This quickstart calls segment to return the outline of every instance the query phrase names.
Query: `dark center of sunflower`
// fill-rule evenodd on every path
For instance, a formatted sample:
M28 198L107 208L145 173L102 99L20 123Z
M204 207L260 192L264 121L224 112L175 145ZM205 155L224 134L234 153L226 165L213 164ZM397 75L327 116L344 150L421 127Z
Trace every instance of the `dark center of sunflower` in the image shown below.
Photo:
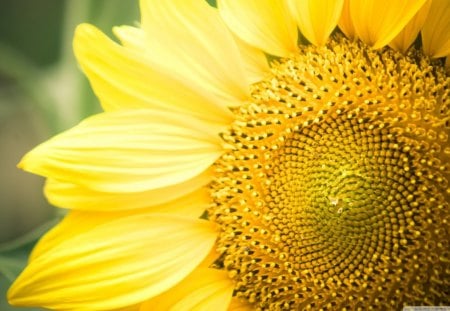
M449 134L450 130L450 80L440 63L430 61L415 51L406 56L388 49L373 51L362 44L337 39L325 47L303 47L298 55L273 64L271 77L252 87L253 102L235 111L236 120L227 133L221 134L230 150L215 164L215 180L211 187L215 204L209 211L209 217L222 226L218 244L222 257L216 264L227 270L236 283L235 295L250 302L258 309L288 310L293 309L399 309L402 305L450 304L450 244L449 240L450 164Z

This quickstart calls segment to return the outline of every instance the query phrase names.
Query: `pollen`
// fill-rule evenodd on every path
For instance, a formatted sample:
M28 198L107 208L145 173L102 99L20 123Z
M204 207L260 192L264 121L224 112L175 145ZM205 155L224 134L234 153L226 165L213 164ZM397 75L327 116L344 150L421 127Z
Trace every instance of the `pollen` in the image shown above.
M413 48L407 56L389 49L373 50L363 44L336 37L325 47L301 46L297 55L272 62L271 76L252 87L252 101L234 110L235 121L221 136L228 149L214 167L214 180L210 187L214 203L208 210L208 217L220 225L218 251L222 254L216 265L226 270L235 283L235 296L250 302L257 310L338 310L394 310L406 305L450 305L450 228L449 224L450 180L450 80L440 60L432 61Z

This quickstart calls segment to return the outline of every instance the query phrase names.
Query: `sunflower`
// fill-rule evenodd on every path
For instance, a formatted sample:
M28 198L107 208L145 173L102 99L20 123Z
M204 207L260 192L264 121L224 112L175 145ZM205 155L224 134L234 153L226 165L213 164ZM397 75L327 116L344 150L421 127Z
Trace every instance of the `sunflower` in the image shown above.
M40 240L30 256L29 264L8 291L10 304L62 310L396 310L406 305L450 305L450 237L449 231L450 173L450 80L445 59L450 53L450 2L446 0L366 0L249 0L245 1L219 0L215 9L202 0L141 0L141 23L139 27L121 26L113 29L120 43L114 42L92 25L82 24L75 30L74 53L105 110L35 148L21 160L19 167L47 178L45 193L51 203L70 210L66 217Z

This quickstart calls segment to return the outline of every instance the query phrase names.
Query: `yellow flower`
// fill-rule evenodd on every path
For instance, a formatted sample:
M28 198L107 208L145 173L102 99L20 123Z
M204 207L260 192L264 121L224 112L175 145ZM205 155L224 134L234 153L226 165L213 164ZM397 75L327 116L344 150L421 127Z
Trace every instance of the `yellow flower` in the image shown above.
M218 0L218 10L201 0L140 0L142 19L140 28L123 26L113 29L122 44L115 43L91 25L80 25L75 32L74 51L105 111L33 149L19 164L23 169L47 177L46 194L51 203L70 210L65 219L41 239L31 255L29 264L11 287L8 297L11 304L62 310L317 310L399 310L404 305L450 305L450 241L449 216L450 146L450 82L443 58L450 54L450 1L359 0Z

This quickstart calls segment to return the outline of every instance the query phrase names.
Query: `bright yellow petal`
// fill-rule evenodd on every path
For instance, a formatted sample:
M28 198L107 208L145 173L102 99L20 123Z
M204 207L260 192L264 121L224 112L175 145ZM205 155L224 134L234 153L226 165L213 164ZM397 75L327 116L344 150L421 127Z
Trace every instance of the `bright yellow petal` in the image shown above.
M219 0L217 3L221 15L231 30L245 42L264 51L269 54L285 57L297 51L297 30L294 18L292 18L284 1L274 0L248 0L244 1L228 0Z
M210 222L165 215L150 214L146 215L134 215L100 223L89 230L74 236L66 232L62 233L66 238L30 263L9 290L8 299L12 305L32 306L36 305L51 309L104 310L129 306L143 301L160 294L177 284L193 271L208 254L216 239L216 234Z
M141 311L164 311L168 310L175 311L205 311L210 310L219 311L223 311L227 310L232 297L233 285L231 279L227 276L227 272L208 268L197 268L185 279L180 283L166 292L142 304Z
M110 311L139 311L141 307L141 303L137 303L139 304L135 304L128 306L120 308L117 308Z
M200 91L210 93L229 106L238 106L244 101L249 99L249 79L245 74L242 58L231 33L218 14L217 10L208 5L206 1L190 0L141 0L142 27L145 31L148 39L149 45L148 53L152 59L160 64Z
M432 0L428 0L417 13L409 22L406 26L394 39L394 40L389 43L389 46L403 53L405 53L417 37L418 33L422 28L424 24L431 6Z
M341 31L345 34L347 38L352 39L354 39L356 35L355 29L353 23L351 19L350 10L350 0L344 0L344 3L341 16L338 22L338 25Z
M53 248L54 248L68 239L92 230L94 228L104 223L108 223L121 218L133 215L139 215L148 214L148 211L139 210L134 212L127 211L115 212L93 212L69 211L60 223L59 223L44 235L35 246L29 257L29 261L33 261L40 256L49 252Z
M145 52L147 48L147 39L144 31L140 28L135 27L126 25L122 25L124 26L119 26L113 27L113 32L119 39L122 45L129 48L136 50L136 51Z
M240 39L236 36L234 36L242 58L244 59L244 69L248 78L250 83L256 83L261 81L266 78L270 73L270 67L266 55L260 50L246 43Z
M432 0L431 8L422 30L422 37L423 49L426 54L434 58L444 57L445 56L450 55L450 0Z
M231 301L228 311L253 311L254 309L254 308L251 304L247 302L237 298L233 298Z
M89 231L103 223L111 222L117 219L134 215L142 215L155 214L159 215L158 211L175 216L180 216L179 212L183 207L175 207L172 209L164 209L164 205L160 207L143 209L139 209L128 211L115 211L111 212L97 211L89 212L74 210L69 212L60 223L59 223L44 235L38 242L30 254L29 260L32 261L56 246L60 244L69 237L79 235ZM216 260L219 256L215 249L212 249L209 254L205 257L204 262L208 262L208 266ZM197 219L199 215L194 216L194 212L191 211L190 215L180 215L186 218ZM184 198L185 202L190 200L188 198Z
M407 24L417 13L427 0L416 0L412 1L398 0L350 0L350 15L357 35L362 41L376 49L381 48L394 39Z
M184 182L204 172L222 153L221 141L218 135L212 132L208 124L187 116L147 109L140 110L123 110L101 114L88 118L77 126L36 147L23 158L19 166L28 171L51 178L105 192L137 192L161 188Z
M206 119L222 124L230 124L231 114L226 105L221 101L215 100L214 96L190 87L189 80L184 80L164 68L156 61L149 60L146 50L146 38L142 30L131 27L123 27L115 29L125 46L121 46L111 40L95 27L87 24L82 24L77 27L74 40L74 50L81 67L89 79L94 91L99 98L104 109L108 111L120 109L139 108L156 108L173 111L194 116L201 119Z
M54 205L66 208L89 211L103 211L107 212L124 211L147 208L156 213L171 213L196 218L200 217L211 202L207 186L196 188L191 185L192 181L187 182L170 187L142 192L120 193L109 193L96 191L91 189L71 184L60 182L48 179L45 190L50 203ZM151 194L157 194L156 198L165 203L156 203ZM168 195L165 199L161 197L164 193ZM58 205L62 201L68 205ZM200 175L200 181L206 178ZM193 190L185 194L188 189ZM194 179L194 185L198 181ZM182 188L185 184L186 189ZM175 199L170 200L171 197Z
M342 11L344 0L288 0L292 13L296 18L299 29L306 39L316 46L321 46L325 44L329 36L336 26Z
M207 185L212 179L212 172L209 170L186 181L166 187L139 192L105 192L99 191L78 185L51 179L46 182L45 189L45 193L50 203L58 207L81 210L92 211L115 211L137 209L169 203L193 192Z
M194 191L172 201L166 202L164 204L160 204L151 206L148 210L155 213L168 214L172 214L179 215L190 218L199 218L205 211L211 203L211 199L208 187L202 187Z

